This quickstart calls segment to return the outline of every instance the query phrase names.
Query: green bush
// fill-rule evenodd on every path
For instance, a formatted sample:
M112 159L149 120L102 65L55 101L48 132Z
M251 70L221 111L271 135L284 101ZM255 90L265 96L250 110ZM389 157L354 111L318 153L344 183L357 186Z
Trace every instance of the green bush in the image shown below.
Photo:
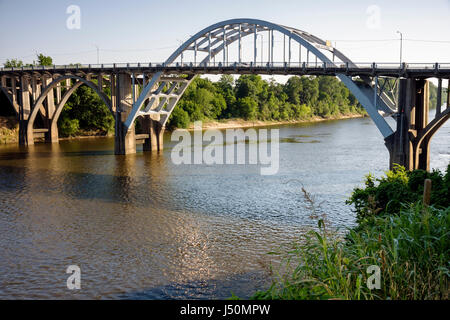
M189 115L186 111L181 108L176 107L178 108L175 108L169 120L168 127L169 129L180 128L186 128L188 127L190 123L190 119Z
M279 272L269 290L255 294L254 299L284 299L288 300L321 299L373 300L377 299L418 300L449 299L450 258L450 208L440 209L425 207L418 203L410 206L399 214L381 217L372 217L348 233L345 239L341 239L328 232L323 220L319 220L319 230L309 232L293 245L278 252L283 259L283 272ZM379 266L381 289L369 290L367 283L369 275L367 270L369 266Z
M58 126L60 135L64 137L76 136L80 129L79 120L77 119L61 118L58 124Z
M450 206L450 163L445 175L436 169L432 173L421 170L416 170L408 173L402 166L395 166L394 170L387 172L385 177L376 179L371 175L367 176L365 182L365 188L355 188L350 199L347 203L354 205L358 221L360 221L368 217L376 215L394 214L400 212L404 203L413 203L422 199L425 179L432 179L431 205L443 208Z

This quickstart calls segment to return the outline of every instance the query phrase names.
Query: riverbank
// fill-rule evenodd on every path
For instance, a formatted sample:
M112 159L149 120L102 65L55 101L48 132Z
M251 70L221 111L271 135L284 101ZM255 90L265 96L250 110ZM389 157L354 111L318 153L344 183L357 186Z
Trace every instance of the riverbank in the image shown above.
M0 117L0 144L17 143L19 139L19 128L18 121L13 117Z
M367 116L360 114L346 114L348 115L343 115L324 118L324 117L315 116L310 118L298 120L280 121L269 121L253 120L255 121L240 119L226 119L217 121L211 120L203 120L203 129L226 129L243 128L262 127L283 125L305 123L311 123L328 121L333 120L340 120L358 118L363 118ZM194 130L194 125L193 123L189 126L188 130Z
M252 121L241 119L208 120L203 120L203 129L228 129L247 128L262 127L282 125L304 123L311 123L328 121L333 120L340 120L367 117L364 115L356 113L357 114L351 114L329 117L326 118L317 116L300 120L278 121L264 121L258 120ZM13 117L0 117L0 144L18 143L19 135L18 121ZM105 134L99 131L85 131L75 136L67 137L61 137L60 140L71 140L92 138L99 137L105 137L112 136L112 134ZM194 124L192 123L188 129L189 130L194 130Z

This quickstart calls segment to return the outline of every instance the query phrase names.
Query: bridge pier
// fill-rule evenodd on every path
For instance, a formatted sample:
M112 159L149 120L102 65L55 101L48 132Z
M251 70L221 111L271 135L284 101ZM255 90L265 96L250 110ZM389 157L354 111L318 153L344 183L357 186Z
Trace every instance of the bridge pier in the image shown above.
M410 171L418 169L426 170L430 170L430 144L432 135L429 135L427 130L429 114L429 81L421 79L401 79L399 89L399 112L397 116L397 129L395 133L388 137L385 141L390 154L390 168L392 169L395 163L403 166Z
M149 116L144 116L142 119L142 125L144 134L146 138L144 141L143 150L144 152L149 151L149 152L154 151L162 151L164 147L163 144L163 139L165 128L161 125L160 121L159 116L155 117Z
M126 73L119 73L116 77L116 104L115 129L115 155L124 155L136 153L136 144L135 125L132 123L132 127L128 128L124 125L127 119L132 110L133 103L132 98L132 91L131 76Z
M19 107L19 145L27 145L28 139L27 129L28 125L28 120L31 110L31 104L29 90L29 79L25 76L21 77L19 100L20 98Z
M140 119L142 126L143 133L138 135L135 132L135 124L132 124L132 127L128 128L124 125L129 116L133 108L132 77L127 73L120 73L117 77L115 95L117 109L116 114L115 139L115 155L121 155L136 154L136 145L143 142L143 151L163 151L163 137L165 129L160 122L160 115L146 115Z

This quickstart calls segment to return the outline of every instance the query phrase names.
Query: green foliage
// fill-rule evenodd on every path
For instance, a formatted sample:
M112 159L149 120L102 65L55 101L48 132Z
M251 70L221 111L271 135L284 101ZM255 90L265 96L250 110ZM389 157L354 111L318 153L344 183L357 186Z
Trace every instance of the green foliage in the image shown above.
M223 75L219 81L214 83L207 79L201 78L196 78L186 91L176 109L181 109L187 112L190 121L194 121L206 119L218 119L241 118L248 120L281 121L309 119L314 116L331 117L354 113L364 114L364 111L349 90L336 77L291 77L284 85L273 81L265 81L258 75L242 75L235 81L231 75ZM186 116L183 112L175 111L170 120L169 127L185 127Z
M412 203L422 199L423 195L424 182L427 178L432 180L431 205L438 207L446 207L450 206L450 164L445 175L439 171L436 170L430 173L422 170L416 170L408 173L402 166L395 166L394 170L387 172L385 177L377 179L370 175L366 177L365 184L365 188L355 188L350 199L347 203L354 205L358 220L359 221L375 215L380 215L391 214L400 212L403 203Z
M18 68L24 66L23 61L16 59L7 59L5 63L4 62L4 67L7 68Z
M71 96L65 106L58 121L58 126L61 136L69 136L74 134L73 131L63 129L66 125L76 119L78 122L77 132L82 131L100 131L100 133L105 134L111 132L114 128L114 119L109 110L102 100L94 90L87 86L81 86Z
M53 61L51 57L50 56L46 56L41 53L37 55L37 65L40 66L51 66L53 65Z
M80 129L79 120L77 119L61 118L58 123L59 134L64 137L68 137L75 136L78 134Z
M264 292L259 292L252 298L257 299L313 300L334 299L359 300L391 299L395 300L449 299L450 261L449 257L450 239L450 208L438 209L431 207L424 208L421 204L413 204L398 214L387 217L373 217L348 233L343 240L328 231L323 220L319 221L318 231L311 231L289 247L281 250L275 254L281 255L285 272L279 272L270 289ZM367 285L368 276L367 269L373 265L381 269L381 289L370 290Z
M190 123L190 119L189 115L186 111L181 108L175 108L171 116L168 127L171 129L176 128L188 128L188 127Z
M435 109L437 106L438 87L435 85L430 81L429 83L430 101L430 107L431 109ZM441 104L443 105L447 103L447 96L448 98L447 92L448 88L443 88L441 95Z

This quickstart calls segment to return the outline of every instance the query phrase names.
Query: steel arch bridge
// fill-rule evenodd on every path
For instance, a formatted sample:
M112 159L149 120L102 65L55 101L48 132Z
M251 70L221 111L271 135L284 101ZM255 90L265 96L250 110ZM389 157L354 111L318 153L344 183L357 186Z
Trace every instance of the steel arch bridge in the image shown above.
M415 66L407 64L356 64L329 43L307 32L262 20L252 19L233 19L214 24L198 32L185 42L163 64L89 65L77 65L44 67L4 68L0 69L1 91L5 93L18 116L20 125L20 143L29 145L34 143L35 136L44 134L47 142L58 142L57 122L64 104L80 85L87 85L96 91L116 118L116 154L136 153L136 143L144 143L144 151L163 149L162 137L166 123L186 89L196 76L203 74L220 73L238 74L327 75L337 76L347 87L365 109L381 133L391 154L391 166L394 161L410 168L426 167L430 139L450 116L450 105L444 110L439 109L442 96L438 97L438 111L435 119L428 124L428 90L426 78L439 77L439 92L442 92L442 79L450 78L450 64L420 64ZM389 80L379 86L378 76L407 79L408 83L400 81L406 89L396 96ZM46 128L34 129L37 114L46 119ZM144 134L136 135L134 125L137 119L142 123ZM396 131L387 122L384 116L393 116L397 121ZM267 37L267 49L262 42L258 49L258 36ZM267 52L265 60L257 61L258 55L263 59L265 48ZM111 93L111 99L106 93L107 87ZM419 124L416 119L424 120Z
M180 65L183 65L183 55L189 51L195 52L193 65L206 66L216 63L216 57L221 55L222 60L216 64L229 67L229 48L231 44L238 42L238 54L237 61L232 65L242 65L242 41L245 37L253 36L253 57L252 66L257 66L257 38L260 33L267 33L269 41L268 49L269 67L274 65L274 54L275 48L274 33L278 32L284 37L283 48L283 66L290 66L292 62L292 56L293 42L297 44L299 52L299 63L301 63L301 51L306 49L306 57L308 65L311 58L315 59L315 65L319 61L328 65L345 65L351 67L356 65L342 53L323 40L306 32L266 21L253 19L234 19L217 23L202 30L193 36L179 47L166 61L163 65L170 65L180 58ZM138 116L157 115L161 117L161 125L164 126L186 88L192 81L194 77L190 77L179 86L174 85L170 79L165 79L163 72L156 72L145 87L140 96L134 104L131 112L125 123L125 128L130 129ZM343 82L366 110L377 126L384 138L394 133L379 111L389 114L396 113L396 108L394 103L385 93L377 94L378 98L375 106L375 89L371 79L367 76L360 76L367 86L361 88L351 77L344 74L338 74L339 79ZM169 86L169 96L162 91ZM199 62L199 53L205 53L206 56L201 57ZM157 89L153 91L155 85ZM149 103L145 104L148 99Z

